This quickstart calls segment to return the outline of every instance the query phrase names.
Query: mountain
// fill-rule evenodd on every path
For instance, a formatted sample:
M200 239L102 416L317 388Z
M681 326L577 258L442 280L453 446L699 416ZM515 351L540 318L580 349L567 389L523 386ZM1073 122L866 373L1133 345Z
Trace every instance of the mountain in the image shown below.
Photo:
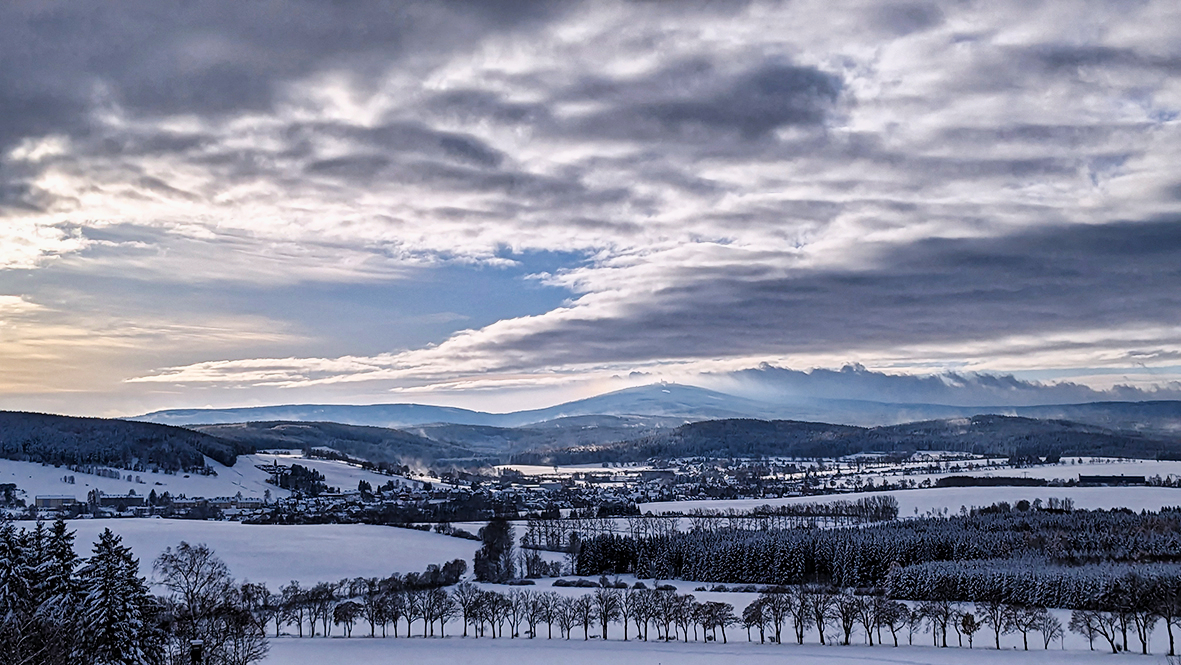
M1127 430L1181 436L1181 401L1145 401L1141 402L1101 402L1082 404L1022 407L1011 410L1014 414L1032 418L1068 420L1096 425L1110 429ZM1004 414L1003 408L996 411Z
M870 428L809 422L735 419L694 422L633 440L598 446L564 447L520 453L512 457L515 463L548 465L611 462L638 462L653 458L702 457L836 457L865 452L894 452L923 450L956 451L995 456L1035 456L1062 455L1176 459L1181 457L1181 441L1176 437L1113 430L1075 422L982 414L973 417L937 420Z
M205 455L229 466L235 463L237 455L253 452L251 447L207 434L172 426L112 419L88 418L21 412L0 412L0 458L57 465L103 465L121 468L154 467L169 471L199 469L205 466Z
M345 405L292 405L219 409L185 409L158 411L131 418L135 420L183 426L268 421L309 421L396 428L439 423L500 427L517 427L575 416L640 416L661 418L681 423L694 420L736 417L774 417L778 412L776 406L701 388L674 384L655 384L618 391L542 409L495 414L457 408L409 404Z
M959 406L798 397L783 398L780 402L758 400L692 386L676 384L653 384L621 390L541 409L495 414L456 408L409 404L347 405L293 405L223 409L192 409L159 411L136 417L132 420L185 426L260 421L311 421L405 429L440 424L501 428L538 427L547 422L560 429L588 426L589 422L566 419L620 417L627 420L599 420L600 427L632 426L658 428L705 420L742 418L833 423L869 427L990 414L1073 421L1107 428L1162 434L1181 434L1181 401L1103 402L1042 406ZM461 434L457 428L451 435L456 445L476 444L481 434Z
M182 409L158 411L131 418L131 420L181 426L251 422L293 421L298 422L330 422L353 425L395 428L419 424L443 422L478 425L499 425L498 415L457 408L410 404L344 405L303 404L219 409Z

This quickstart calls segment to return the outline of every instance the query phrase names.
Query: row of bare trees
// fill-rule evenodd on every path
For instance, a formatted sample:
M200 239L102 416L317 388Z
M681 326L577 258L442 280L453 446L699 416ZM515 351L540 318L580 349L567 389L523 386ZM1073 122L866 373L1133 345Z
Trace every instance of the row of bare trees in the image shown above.
M691 631L694 639L715 640L720 630L723 643L727 640L725 629L738 623L732 604L713 601L697 602L694 596L665 589L599 587L593 592L575 596L564 596L554 592L537 592L530 590L511 590L506 593L483 589L467 583L460 583L452 592L464 622L464 636L468 634L469 624L475 636L503 637L506 623L511 637L537 637L539 625L545 624L548 639L552 637L556 625L559 638L570 639L579 627L584 640L590 639L592 632L607 640L609 625L621 624L624 640L629 640L633 625L636 639L648 640L653 630L659 640L688 639Z
M1065 636L1062 624L1047 608L994 601L970 604L941 599L908 604L888 597L878 590L837 589L816 584L766 588L737 615L730 603L699 600L666 586L651 590L638 583L631 588L603 579L594 592L573 596L521 588L500 592L463 581L446 588L462 576L467 566L461 561L429 567L426 573L345 580L303 588L295 581L273 594L262 584L234 584L225 567L206 546L185 544L165 552L155 563L155 571L171 595L160 599L161 634L165 637L165 658L179 660L189 639L202 638L211 654L224 654L224 662L248 663L266 654L265 630L272 623L277 637L285 625L295 629L300 637L329 636L337 625L350 638L357 624L368 624L370 636L400 636L403 621L407 637L420 625L422 637L445 637L447 622L460 618L464 637L506 637L536 638L543 626L547 637L570 639L579 631L585 641L593 635L607 640L609 626L621 625L624 639L690 640L727 641L727 627L743 626L750 641L756 631L760 642L782 643L786 628L800 645L814 631L820 644L849 644L857 631L869 645L886 644L885 634L896 647L902 634L911 645L916 634L929 633L934 646L947 647L952 633L960 646L972 647L977 632L991 633L997 649L1003 634L1019 634L1027 651L1031 634L1040 639L1044 649ZM1087 638L1091 646L1102 637L1114 652L1129 649L1129 632L1139 641L1141 652L1147 654L1150 637L1162 618L1168 628L1173 652L1172 628L1181 621L1176 612L1160 613L1158 604L1129 602L1110 610L1075 610L1068 629Z

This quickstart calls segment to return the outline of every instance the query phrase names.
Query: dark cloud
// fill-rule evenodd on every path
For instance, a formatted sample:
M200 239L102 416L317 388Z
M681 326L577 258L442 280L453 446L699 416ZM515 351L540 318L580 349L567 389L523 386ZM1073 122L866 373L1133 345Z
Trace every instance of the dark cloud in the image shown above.
M836 97L840 89L839 79L812 68L770 65L748 72L712 97L656 102L633 109L641 116L648 115L663 125L685 132L699 125L737 130L747 138L756 138L783 125L816 124L822 121L825 109Z
M1152 390L1147 391L1125 386L1100 391L1068 380L1051 384L1020 379L1010 374L994 374L953 372L921 376L875 372L858 365L848 365L838 370L817 369L802 371L764 365L759 367L723 375L735 382L738 393L785 399L830 399L875 401L899 404L930 404L954 406L1022 406L1132 400L1181 398L1181 389Z
M892 34L902 36L928 29L943 23L944 19L943 11L936 4L922 3L890 3L877 9L875 18L878 24Z
M350 156L315 161L306 166L307 171L314 174L321 174L339 177L350 180L370 180L390 164L390 159L382 155L352 155Z
M573 3L557 2L397 2L329 3L300 1L279 3L156 2L150 1L92 5L59 2L6 5L0 20L0 113L4 118L0 147L22 136L81 131L92 124L86 114L97 105L113 101L136 114L184 114L211 115L270 109L283 85L318 71L344 70L363 76L381 74L396 62L409 69L428 65L439 57L477 42L480 36L496 31L518 29L551 19Z
M685 268L679 286L665 288L612 317L564 320L538 333L502 342L504 348L531 349L552 362L620 362L672 356L707 358L891 348L901 345L959 343L1026 334L1042 335L1142 325L1181 326L1181 221L1170 220L1056 227L982 239L931 239L887 249L867 268L855 270L797 270L789 277L778 277L775 265L765 261L742 264L737 258L717 268ZM1053 342L1060 349L1087 347L1087 340Z
M1181 72L1181 57L1167 57L1145 54L1130 48L1119 48L1097 45L1063 45L1054 44L1038 46L1030 49L1031 56L1046 67L1053 70L1075 70L1085 67L1106 67L1156 70L1171 74Z
M0 217L4 216L8 210L22 213L43 212L50 199L42 191L27 183L6 183L0 182Z
M717 70L711 62L687 59L636 79L622 80L594 78L581 81L560 95L562 100L586 100L605 105L606 109L570 123L563 128L587 137L626 138L641 140L674 140L691 143L714 140L720 132L727 136L737 134L746 139L756 139L777 128L792 125L820 125L842 89L840 77L812 68L774 62L760 63L737 73Z

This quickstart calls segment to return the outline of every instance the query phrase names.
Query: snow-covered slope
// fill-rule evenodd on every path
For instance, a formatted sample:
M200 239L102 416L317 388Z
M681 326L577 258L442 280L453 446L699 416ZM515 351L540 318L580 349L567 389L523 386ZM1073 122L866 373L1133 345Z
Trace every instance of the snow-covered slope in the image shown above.
M304 458L300 452L296 451L286 454L262 453L240 457L238 465L249 463L252 467L257 464L267 465L277 463L283 466L295 464L318 471L325 476L325 483L330 487L335 487L345 491L357 490L360 480L367 480L374 488L392 481L398 485L411 488L421 487L422 481L408 479L402 476L393 476L380 474L338 461L309 458Z
M746 510L762 505L779 505L844 500L856 500L862 497L888 495L898 500L901 518L925 513L947 509L949 513L956 513L961 507L986 506L1002 501L1013 503L1021 499L1071 498L1077 509L1106 509L1124 507L1137 511L1145 509L1155 511L1167 506L1181 505L1181 489L1161 487L968 487L964 488L940 488L897 490L869 493L853 493L773 499L697 500L639 504L640 511L658 513L673 511L687 512L699 508L725 510L731 509Z
M36 495L71 495L82 502L90 490L97 489L108 495L126 495L133 490L138 495L147 495L154 489L159 495L166 491L173 496L200 497L232 497L240 492L245 497L262 497L269 490L274 498L288 497L290 493L266 482L270 475L257 466L278 463L284 466L297 464L314 469L325 476L327 485L346 491L357 489L360 480L366 480L376 487L391 481L407 487L420 487L422 481L374 473L340 461L304 458L299 452L291 454L265 453L239 456L234 467L227 467L210 458L205 461L218 475L139 473L120 470L121 478L117 479L71 471L64 467L45 466L35 463L0 460L0 483L15 483L30 504ZM74 485L62 481L67 475L74 478Z
M272 589L296 579L303 584L362 576L387 576L394 572L422 571L431 563L441 564L454 559L466 559L470 571L472 558L479 544L469 540L409 529L369 525L250 525L234 522L152 519L73 520L68 525L78 533L75 548L80 555L88 555L99 534L107 528L120 535L141 562L141 573L150 576L152 561L167 547L174 547L182 541L207 544L227 565L236 579L264 582Z
M211 459L206 459L207 464L216 471L217 476L205 476L197 474L169 474L145 472L138 473L120 470L121 478L117 479L71 471L65 467L44 466L35 463L0 460L0 483L14 483L27 494L26 499L31 503L35 495L73 495L79 501L85 500L89 490L98 489L109 495L126 495L133 489L137 495L147 495L154 489L159 495L166 491L174 496L203 497L208 498L234 496L240 491L244 497L262 497L269 488L274 497L286 497L288 492L266 483L269 474L255 468L254 456L241 456L233 467L227 467ZM74 477L74 484L63 482L62 477Z

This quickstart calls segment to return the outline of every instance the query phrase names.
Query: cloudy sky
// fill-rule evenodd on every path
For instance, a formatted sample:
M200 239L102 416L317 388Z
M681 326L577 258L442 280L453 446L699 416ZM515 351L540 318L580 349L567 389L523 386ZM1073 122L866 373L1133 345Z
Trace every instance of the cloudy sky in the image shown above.
M858 365L857 375L1014 375L1015 380L1121 396L1173 394L1181 372L1181 6L1174 1L750 2L161 2L6 3L0 11L0 407L115 416L162 408L306 402L421 402L500 410L532 407L660 379L721 386L750 375Z

